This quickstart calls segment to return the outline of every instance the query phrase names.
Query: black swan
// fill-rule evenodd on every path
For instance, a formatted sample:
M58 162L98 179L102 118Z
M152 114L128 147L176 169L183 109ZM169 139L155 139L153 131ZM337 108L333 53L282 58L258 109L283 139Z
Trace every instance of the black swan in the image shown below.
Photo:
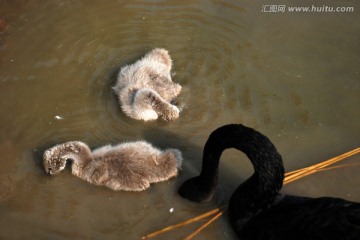
M77 141L73 141L57 145L45 151L43 155L43 163L46 172L52 175L56 174L65 169L67 160L71 161L72 174L81 178L93 184L105 186L113 190L142 191L149 187L151 183L161 182L177 175L182 163L182 155L180 151L176 149L169 149L162 151L143 141L129 142L124 143L113 146L107 145L91 151L85 143Z
M228 211L230 222L239 239L264 239L268 240L311 239L347 239L351 240L360 239L360 203L351 202L338 198L325 197L319 198L300 197L280 194L279 192L282 186L284 177L284 169L281 157L276 148L268 138L256 130L242 125L230 124L221 127L212 132L204 147L201 174L184 182L178 191L181 196L195 202L202 202L212 200L218 180L218 167L221 154L226 148L235 148L245 153L253 165L254 169L254 174L237 188L229 200Z
M142 58L133 64L122 67L119 72L117 82L113 89L117 95L122 109L125 114L134 119L147 121L157 119L159 116L166 120L171 121L177 119L179 116L179 108L171 103L181 91L181 86L178 84L172 81L170 72L172 65L172 61L166 49L155 48Z

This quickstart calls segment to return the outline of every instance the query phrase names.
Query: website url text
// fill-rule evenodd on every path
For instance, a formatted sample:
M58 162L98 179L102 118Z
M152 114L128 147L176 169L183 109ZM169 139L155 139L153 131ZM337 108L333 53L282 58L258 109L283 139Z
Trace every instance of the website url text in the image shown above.
M344 7L338 6L339 7L325 5L319 6L311 5L313 6L296 6L276 5L263 5L261 11L261 12L268 13L283 13L287 12L296 13L347 13L354 12L354 7L348 6L347 7L343 6Z

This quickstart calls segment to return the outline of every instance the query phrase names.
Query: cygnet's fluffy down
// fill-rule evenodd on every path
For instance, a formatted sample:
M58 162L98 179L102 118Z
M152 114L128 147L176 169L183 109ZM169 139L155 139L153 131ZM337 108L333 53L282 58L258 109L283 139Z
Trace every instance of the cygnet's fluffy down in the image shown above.
M132 118L145 121L154 120L160 117L171 122L179 117L179 108L171 103L179 94L181 90L181 86L178 84L173 82L171 76L170 72L172 65L172 61L166 49L155 48L142 58L133 64L122 67L119 72L116 85L113 89L117 95L122 109L125 114Z
M167 180L178 175L178 170L181 169L182 161L182 155L180 151L176 149L168 149L162 151L143 141L131 142L124 143L113 146L107 145L91 151L89 147L84 143L79 141L73 141L57 145L45 151L43 155L43 162L46 172L50 174L57 174L65 168L67 160L71 161L72 174L73 174L95 185L102 185L114 190L137 191L141 191L148 188L150 184Z

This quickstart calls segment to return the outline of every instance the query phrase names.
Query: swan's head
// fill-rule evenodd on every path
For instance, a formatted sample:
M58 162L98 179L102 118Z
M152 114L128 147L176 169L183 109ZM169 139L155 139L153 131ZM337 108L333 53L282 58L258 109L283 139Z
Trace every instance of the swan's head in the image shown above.
M182 197L190 200L196 202L207 202L211 200L212 200L213 196L214 196L217 183L217 181L216 181L212 184L208 184L213 181L207 181L202 178L200 176L189 179L183 183L179 189L179 193Z
M46 172L52 175L55 174L57 174L65 168L66 164L67 157L63 155L58 151L57 152L55 148L53 148L45 151L43 155L43 161L44 167Z

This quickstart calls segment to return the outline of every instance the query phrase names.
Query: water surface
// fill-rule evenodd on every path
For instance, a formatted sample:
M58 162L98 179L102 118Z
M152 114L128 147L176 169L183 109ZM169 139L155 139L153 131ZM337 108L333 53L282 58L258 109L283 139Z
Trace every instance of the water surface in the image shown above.
M221 125L229 123L242 123L260 130L273 141L282 155L287 171L301 168L327 159L359 146L360 132L359 118L360 84L360 21L358 1L346 1L346 5L355 7L354 13L261 13L263 1L57 1L0 1L0 16L7 24L0 32L0 174L0 238L5 239L139 239L146 233L186 219L225 204L234 188L252 174L252 167L244 155L234 150L227 150L222 157L220 184L215 201L205 204L195 204L182 199L177 194L177 189L184 180L199 173L203 146L210 132ZM93 147L143 138L161 148L172 147L181 149L185 158L183 170L178 178L152 186L149 190L140 193L116 192L89 184L73 176L69 170L53 177L46 176L41 164L43 151L54 144L72 140L81 140ZM111 90L119 67L133 62L155 46L168 49L173 60L173 79L184 87L178 102L184 109L176 122L168 123L161 120L147 123L130 119L122 113ZM286 186L282 192L313 197L328 195L360 202L360 187L359 165L319 173ZM197 239L236 239L225 216L198 235ZM182 239L199 225L195 225L155 239ZM355 156L346 160L346 164L356 164L360 157ZM279 4L289 5L299 4L298 1L282 0ZM330 1L336 6L344 4L340 1ZM302 1L302 5L315 3L311 1Z

